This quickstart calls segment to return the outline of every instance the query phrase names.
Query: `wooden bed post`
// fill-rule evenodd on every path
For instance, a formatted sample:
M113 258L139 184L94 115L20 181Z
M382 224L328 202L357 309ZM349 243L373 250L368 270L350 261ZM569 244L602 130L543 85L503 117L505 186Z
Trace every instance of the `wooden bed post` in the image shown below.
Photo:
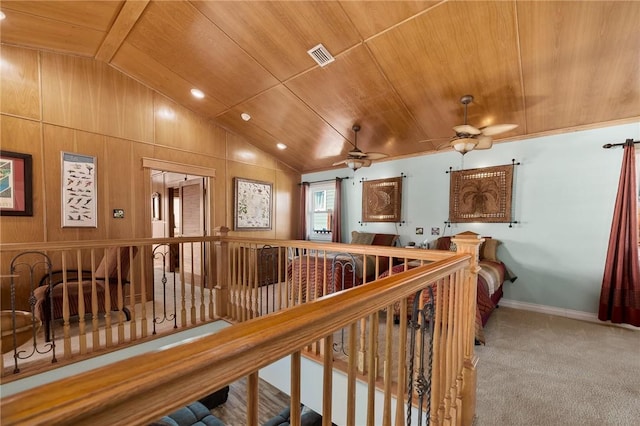
M468 231L456 235L450 240L457 245L457 253L470 254L472 257L471 262L465 277L464 294L466 313L466 326L464 344L464 362L462 376L462 396L461 400L462 406L462 425L471 425L475 416L477 377L476 368L478 361L478 357L474 354L475 336L475 326L477 295L477 283L479 267L479 254L480 246L485 240L475 233Z
M228 243L224 240L215 240L214 245L215 264L216 270L216 281L214 289L215 299L215 312L220 317L224 317L228 315L229 285L228 281L229 265L229 258ZM229 228L223 226L214 228L214 236L224 238L228 236Z

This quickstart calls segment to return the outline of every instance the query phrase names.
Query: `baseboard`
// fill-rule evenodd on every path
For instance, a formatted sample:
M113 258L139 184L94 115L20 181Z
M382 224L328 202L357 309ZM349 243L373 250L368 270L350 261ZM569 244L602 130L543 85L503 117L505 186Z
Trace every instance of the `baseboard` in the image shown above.
M563 317L597 323L603 325L607 325L625 328L636 331L640 331L640 327L636 327L631 325L611 323L610 321L602 321L598 319L597 314L593 313L556 307L523 302L502 298L499 303L500 306L516 309L524 310Z

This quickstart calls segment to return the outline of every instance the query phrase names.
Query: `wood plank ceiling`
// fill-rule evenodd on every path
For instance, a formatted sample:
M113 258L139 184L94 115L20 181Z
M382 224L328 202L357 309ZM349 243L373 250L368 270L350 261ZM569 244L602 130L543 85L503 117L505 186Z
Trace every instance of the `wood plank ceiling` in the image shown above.
M353 144L352 124L359 123L358 146L364 151L378 151L395 157L436 151L453 135L452 126L463 123L462 94L474 94L475 100L469 107L468 122L478 127L496 123L515 123L518 128L500 136L506 140L640 119L640 37L636 36L640 13L640 2L587 1L293 1L2 1L0 7L7 17L1 24L1 43L96 57L244 138L300 172L323 170L345 157ZM306 52L321 42L337 59L321 69ZM191 97L190 89L197 87L207 95L202 101ZM246 123L239 116L245 111L253 118ZM275 148L278 141L289 146L284 152Z

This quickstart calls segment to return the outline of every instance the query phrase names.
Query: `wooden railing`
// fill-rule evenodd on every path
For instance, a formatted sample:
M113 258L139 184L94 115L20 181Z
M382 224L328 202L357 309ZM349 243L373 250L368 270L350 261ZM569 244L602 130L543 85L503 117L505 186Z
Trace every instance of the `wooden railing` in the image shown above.
M259 369L287 355L292 357L291 403L294 416L300 401L300 373L298 360L301 354L313 357L323 363L326 373L338 366L348 372L349 387L355 386L356 379L368 385L366 424L374 424L376 409L374 405L376 388L384 393L383 424L403 424L407 422L406 393L408 376L406 359L408 329L416 325L407 321L407 299L423 288L436 286L430 336L434 348L426 353L434 372L429 379L431 390L428 404L431 424L470 424L475 408L475 358L473 352L473 323L475 316L475 282L477 251L480 240L474 235L458 236L459 251L470 255L424 250L312 243L300 241L252 240L219 236L200 239L119 241L88 245L46 244L28 248L59 254L76 250L77 264L83 264L89 250L89 263L95 264L95 251L118 245L137 247L137 255L132 258L131 285L128 294L134 325L128 324L132 342L150 338L152 320L143 321L137 314L143 310L141 301L149 299L147 280L153 269L148 265L152 249L160 244L181 244L181 253L201 253L200 268L187 267L181 255L179 300L175 312L175 322L180 329L222 317L239 323L212 336L144 356L144 361L135 358L49 384L2 399L2 424L84 423L101 424L115 421L142 424L245 376L254 377ZM325 276L331 253L342 251L363 259L360 281L346 290L332 288ZM325 373L323 417L331 419L332 376ZM309 265L313 261L322 267L322 273L301 281L302 269L295 270L295 261ZM336 423L356 425L355 406L364 402L349 398L347 414ZM257 408L257 393L247 409L252 414ZM260 264L268 250L274 263ZM157 390L171 388L170 401ZM384 268L392 276L377 280ZM391 399L396 401L396 413L391 413ZM4 263L9 247L2 246ZM392 322L392 312L397 313L397 325ZM69 318L63 318L65 331L69 326ZM25 248L11 245L13 253ZM128 326L118 319L118 329ZM337 341L342 351L332 350Z

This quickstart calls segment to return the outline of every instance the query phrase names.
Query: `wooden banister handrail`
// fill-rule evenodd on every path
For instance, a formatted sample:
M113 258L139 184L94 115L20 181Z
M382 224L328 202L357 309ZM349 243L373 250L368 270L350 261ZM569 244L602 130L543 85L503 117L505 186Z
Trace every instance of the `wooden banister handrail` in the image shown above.
M395 301L401 300L430 284L470 264L471 255L444 253L443 259L378 281L326 296L315 301L229 327L210 335L162 350L131 358L13 395L2 399L1 407L3 424L74 424L109 425L128 420L141 424L159 417L181 406L250 374L360 319L387 307ZM412 258L419 258L419 249L395 249L400 256L402 250L410 250ZM350 246L350 251L355 253L358 246ZM389 255L389 248L385 248L384 255ZM118 240L118 245L129 244Z

